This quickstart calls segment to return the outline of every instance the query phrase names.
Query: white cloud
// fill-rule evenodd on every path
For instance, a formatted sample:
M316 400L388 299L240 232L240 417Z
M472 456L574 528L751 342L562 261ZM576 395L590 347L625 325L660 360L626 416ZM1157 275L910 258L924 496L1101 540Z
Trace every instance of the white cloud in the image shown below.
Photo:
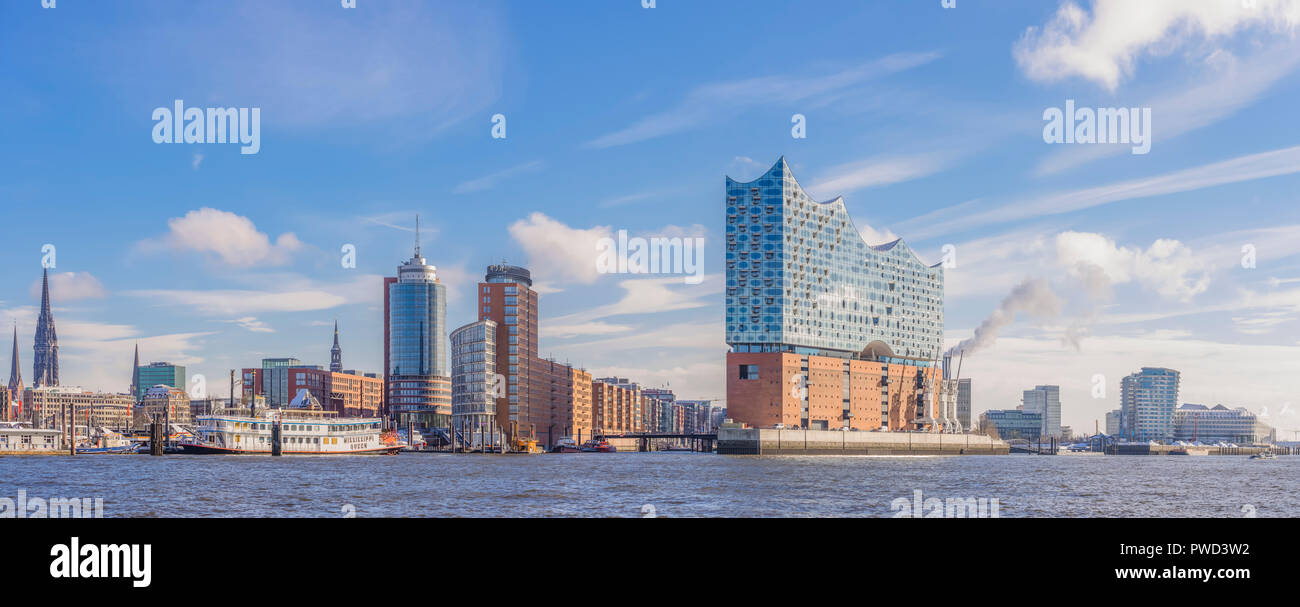
M1147 249L1125 247L1100 234L1068 231L1056 236L1057 262L1077 278L1099 280L1087 286L1096 294L1109 290L1110 285L1137 282L1166 297L1187 301L1208 289L1210 281L1210 268L1186 246L1177 240L1159 238Z
M225 264L238 267L257 265L280 265L288 262L292 253L301 249L303 245L293 233L282 233L273 244L267 234L258 231L251 219L229 212L206 207L188 212L184 217L168 219L169 233L159 239L143 241L139 246L144 250L169 249L175 251L193 251L206 254Z
M1091 14L1071 0L1062 2L1052 20L1042 27L1033 26L1027 29L1013 51L1018 64L1029 78L1041 81L1053 81L1075 76L1086 78L1113 92L1125 78L1133 76L1138 62L1144 55L1166 55L1197 41L1215 43L1249 27L1278 32L1293 30L1300 21L1300 5L1292 0L1252 0L1250 7L1243 1L1140 0L1095 0Z
M519 220L510 225L508 231L528 255L530 268L535 278L550 284L562 282L593 283L601 276L596 267L597 253L597 244L601 239L614 237L611 228L607 226L598 226L588 229L573 228L540 212L534 212L528 218Z
M680 104L665 112L649 116L625 128L587 142L583 147L604 148L634 143L688 130L712 122L721 122L747 108L766 104L785 105L804 103L811 107L823 97L869 80L914 68L940 58L938 52L890 55L853 68L822 76L799 78L772 76L704 85L691 90Z
M106 292L101 282L88 272L65 272L63 273L50 273L49 278L50 290L52 302L57 305L69 301L91 298L101 298L105 296ZM29 294L34 300L39 300L41 293L41 280L35 280L29 288Z
M535 160L499 171L483 177L463 182L454 188L453 194L464 194L478 192L491 189L497 186L499 182L513 178L523 174L531 173L539 170L545 165L541 160Z
M702 283L697 285L684 284L678 277L630 279L623 280L618 283L625 293L619 301L562 316L543 323L543 327L552 322L565 327L611 317L658 313L701 308L716 304L711 298L721 291L719 275L706 276Z

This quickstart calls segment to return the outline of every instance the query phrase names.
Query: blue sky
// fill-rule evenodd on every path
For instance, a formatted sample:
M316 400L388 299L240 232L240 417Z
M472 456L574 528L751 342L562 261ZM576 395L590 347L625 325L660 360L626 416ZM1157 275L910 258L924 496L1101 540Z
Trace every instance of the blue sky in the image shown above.
M354 10L329 0L262 2L129 2L13 0L0 6L0 191L6 228L0 247L0 318L18 322L23 371L29 377L42 244L56 245L55 302L65 383L125 391L133 343L140 341L143 359L184 363L223 393L225 372L277 355L327 365L331 323L338 317L347 367L379 372L382 366L382 278L411 253L415 213L421 215L424 251L452 292L450 328L475 320L472 290L487 264L505 259L531 266L542 291L542 354L696 398L722 398L722 235L725 175L748 180L785 155L809 193L824 201L841 194L868 241L901 236L933 264L952 243L958 264L947 271L946 330L951 344L966 338L1024 281L1042 281L1060 304L1020 313L963 366L975 383L975 411L1016 406L1020 391L1041 383L1061 384L1064 422L1082 430L1118 404L1119 378L1147 364L1183 370L1183 401L1248 406L1284 429L1300 429L1291 401L1300 387L1300 154L1294 102L1300 92L1300 8L1288 0L1218 1L1093 2L961 0L950 10L938 1L709 2L610 0L551 2L415 2L360 0ZM595 273L591 243L622 228L642 236L672 234L705 237L707 280ZM154 144L151 113L178 98L192 106L261 107L261 152L242 156L235 144ZM1133 156L1126 145L1045 144L1042 112L1071 100L1085 107L1150 107L1153 127L1151 152ZM357 268L340 267L342 245L356 246ZM807 138L791 138L793 114L807 117ZM506 116L506 139L490 137L495 113ZM1254 246L1256 267L1242 268L1244 246ZM1093 397L1098 374L1107 393Z

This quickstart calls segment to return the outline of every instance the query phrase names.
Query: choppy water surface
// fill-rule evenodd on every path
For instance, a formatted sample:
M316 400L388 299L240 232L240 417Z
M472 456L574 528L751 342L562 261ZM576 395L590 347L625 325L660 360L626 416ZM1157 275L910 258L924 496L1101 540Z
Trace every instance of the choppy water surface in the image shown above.
M102 497L107 517L337 517L354 510L356 516L419 517L535 517L540 516L637 517L648 504L659 517L759 517L892 516L891 502L921 489L924 498L997 498L1001 517L1184 517L1300 516L1300 456L1263 461L1233 456L985 456L939 457L725 456L691 453L618 453L491 456L407 454L392 457L303 457L110 455L67 457L0 457L0 497L16 498L18 490L43 498Z

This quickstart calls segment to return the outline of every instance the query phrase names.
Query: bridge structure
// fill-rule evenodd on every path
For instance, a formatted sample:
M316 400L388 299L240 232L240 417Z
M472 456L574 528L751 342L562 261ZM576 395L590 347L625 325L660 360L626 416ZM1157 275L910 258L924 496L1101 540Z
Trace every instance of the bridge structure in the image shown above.
M689 444L691 451L702 452L713 452L717 441L717 433L698 434L680 433L625 433L621 434L595 434L595 440L621 439L638 439L638 452L650 452L651 441L660 439L683 440Z

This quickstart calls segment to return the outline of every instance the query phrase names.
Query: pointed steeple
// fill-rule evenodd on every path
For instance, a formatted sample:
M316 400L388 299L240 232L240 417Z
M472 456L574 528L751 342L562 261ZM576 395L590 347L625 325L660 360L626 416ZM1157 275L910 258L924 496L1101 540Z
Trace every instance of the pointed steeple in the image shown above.
M334 338L333 345L331 349L331 361L330 368L331 372L340 373L343 371L342 358L342 351L339 342L338 322L336 318L334 329Z
M132 379L130 389L130 394L138 401L142 396L139 392L139 346L137 341L134 350L134 359L132 367Z
M56 330L52 313L49 292L48 269L44 269L43 274L41 307L36 328L34 348L34 368L33 387L59 386L58 367L58 347Z
M17 331L15 322L13 333L13 346L11 358L11 369L7 388L10 394L10 401L14 403L18 402L22 397L23 386L21 375L18 345L17 340Z

